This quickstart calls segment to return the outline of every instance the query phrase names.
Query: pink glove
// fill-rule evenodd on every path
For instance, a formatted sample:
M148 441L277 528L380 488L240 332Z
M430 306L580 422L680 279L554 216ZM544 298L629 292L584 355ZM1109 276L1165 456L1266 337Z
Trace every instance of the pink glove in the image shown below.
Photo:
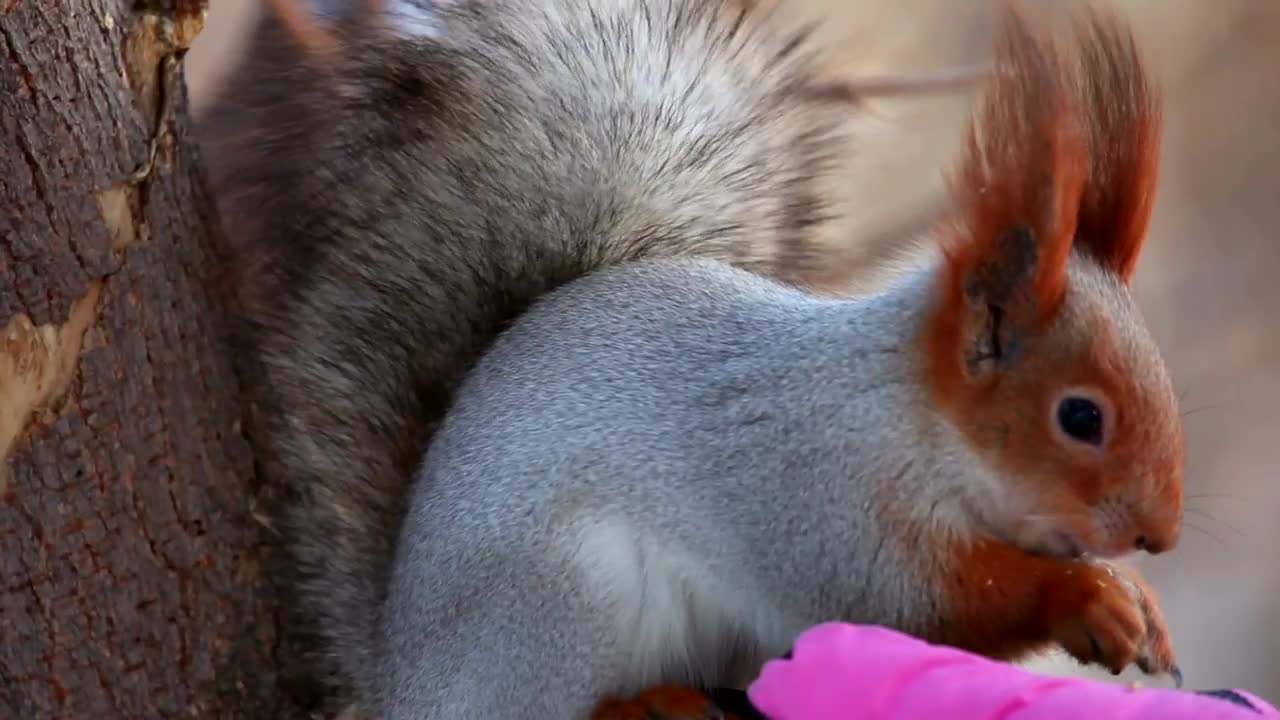
M1109 720L1257 720L1280 717L1280 711L1244 691L1220 691L1208 694L1151 688L1137 689L1088 679L1049 677L944 646L937 646L882 627L829 623L810 628L797 639L790 658L770 661L746 693L753 707L770 720L915 720L927 718L954 720L1074 720L1082 718L1105 718Z

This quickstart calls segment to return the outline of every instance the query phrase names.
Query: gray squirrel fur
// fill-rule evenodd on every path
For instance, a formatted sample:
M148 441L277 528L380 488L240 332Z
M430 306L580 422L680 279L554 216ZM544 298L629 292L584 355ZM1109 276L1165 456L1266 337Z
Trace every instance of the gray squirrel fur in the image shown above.
M807 624L838 618L876 622L935 636L945 592L929 579L949 569L884 531L896 521L919 520L958 542L982 531L1042 551L1045 528L1010 525L1044 510L1039 495L989 468L925 399L904 346L927 303L932 270L917 272L889 293L840 302L794 288L828 272L814 230L832 218L815 185L852 143L839 129L846 109L806 94L819 80L805 34L777 24L762 4L690 0L456 0L323 3L322 23L299 32L297 15L265 18L243 66L201 130L217 200L233 244L253 434L274 499L296 611L319 640L322 669L376 718L574 717L605 695L664 681L738 686ZM1099 310L1138 357L1151 406L1164 416L1167 376L1124 287L1086 257L1072 257L1073 307ZM569 537L584 541L565 557Z
M836 617L916 630L931 601L927 583L908 572L885 573L884 567L907 568L911 548L895 546L870 504L877 490L902 495L904 509L924 508L955 491L969 496L968 477L921 473L935 467L980 467L974 458L954 457L945 423L893 410L924 403L909 347L931 287L917 280L886 294L850 301L817 298L708 259L643 260L577 280L531 308L498 340L467 379L425 459L401 540L382 634L391 645L370 680L382 682L380 718L579 718L607 693L633 693L660 682L685 682L702 687L744 687L766 658L782 655L800 630ZM878 488L856 487L870 476L885 479ZM1000 497L965 497L988 504Z
M803 629L832 619L880 624L923 635L947 601L947 547L913 548L894 521L928 526L959 543L975 533L1014 538L1038 498L999 476L930 405L916 344L934 302L935 271L911 271L887 291L853 299L821 298L706 258L635 261L573 282L536 304L496 341L463 384L418 476L400 543L385 616L383 663L369 668L382 718L584 718L602 695L635 693L657 683L687 683L696 687L745 687L765 660L782 655ZM1122 286L1085 257L1072 260L1075 313L1107 312L1122 327L1138 327ZM1136 331L1130 340L1153 350L1149 336Z

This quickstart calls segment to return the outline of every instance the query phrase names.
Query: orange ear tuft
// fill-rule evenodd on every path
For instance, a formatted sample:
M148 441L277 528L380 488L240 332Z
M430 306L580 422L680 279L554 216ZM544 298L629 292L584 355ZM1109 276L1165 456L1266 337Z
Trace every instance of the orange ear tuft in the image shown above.
M1008 6L996 39L994 73L968 131L963 159L949 183L954 206L942 243L943 259L935 308L925 334L930 380L940 402L964 404L962 389L999 377L1000 371L1018 364L1022 348L1054 317L1065 296L1068 259L1073 245L1079 204L1087 172L1087 145L1077 106L1079 94L1072 64L1065 61L1046 30L1035 31L1013 8Z
M1067 260L1072 246L1087 163L1087 151L1076 105L1078 93L1071 68L1045 31L1035 31L1018 12L1008 6L996 40L995 74L967 135L964 159L949 184L955 205L954 225L943 248L955 289L970 292L974 278L991 277L1035 303L1040 319L1053 315L1063 295ZM1031 247L1021 249L1009 246L1019 237Z
M1153 206L1158 171L1162 124L1161 110L1157 92L1143 64L1130 28L1119 19L1095 12L1087 14L1081 33L1081 63L1083 111L1090 141L1091 171L1082 202L1077 241L1080 248L1128 282L1136 267Z

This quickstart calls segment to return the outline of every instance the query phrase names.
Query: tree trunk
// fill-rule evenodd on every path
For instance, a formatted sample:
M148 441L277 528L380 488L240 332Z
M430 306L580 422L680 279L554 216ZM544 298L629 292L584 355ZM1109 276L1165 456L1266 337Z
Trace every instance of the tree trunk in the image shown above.
M238 383L226 337L227 299L218 281L223 246L197 166L181 73L181 57L202 22L205 0L0 0L0 501L0 718L277 718L294 714L277 691L275 610L261 556L262 540L252 516L253 460L240 430Z

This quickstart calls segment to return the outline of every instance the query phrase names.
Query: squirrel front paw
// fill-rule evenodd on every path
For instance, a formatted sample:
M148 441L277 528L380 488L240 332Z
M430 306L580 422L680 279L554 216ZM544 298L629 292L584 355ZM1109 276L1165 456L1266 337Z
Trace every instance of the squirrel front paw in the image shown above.
M708 694L689 688L678 686L657 686L632 697L624 699L611 698L598 705L591 720L739 720L738 716L725 712Z
M1117 674L1133 663L1147 674L1168 673L1181 685L1181 673L1177 666L1168 626L1151 589L1136 573L1107 563L1094 562L1074 564L1061 575L1058 584L1052 588L1050 602L1058 608L1053 629L1054 639L1070 654L1083 663L1096 663Z

